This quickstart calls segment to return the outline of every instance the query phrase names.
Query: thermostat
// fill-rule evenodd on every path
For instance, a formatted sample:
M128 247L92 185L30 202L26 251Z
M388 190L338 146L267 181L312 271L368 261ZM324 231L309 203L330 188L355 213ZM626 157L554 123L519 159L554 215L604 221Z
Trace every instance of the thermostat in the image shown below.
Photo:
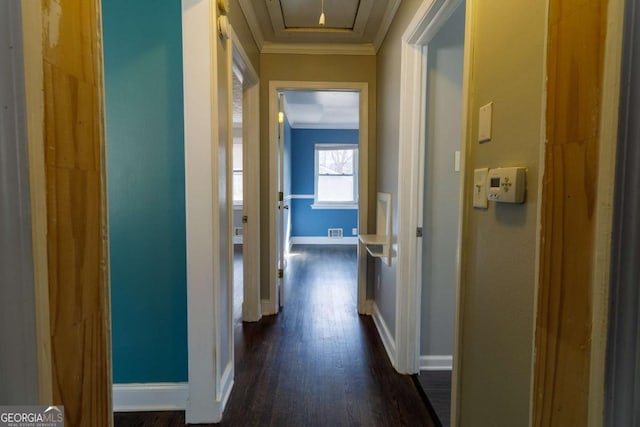
M526 179L526 168L522 167L508 167L504 168L489 169L488 178L488 190L487 197L489 201L505 203L524 203Z

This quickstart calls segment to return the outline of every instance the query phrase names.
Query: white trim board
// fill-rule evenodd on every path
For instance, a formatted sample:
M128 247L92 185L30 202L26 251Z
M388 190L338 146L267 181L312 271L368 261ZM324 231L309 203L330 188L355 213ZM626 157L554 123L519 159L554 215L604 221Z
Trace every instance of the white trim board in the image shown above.
M290 239L290 244L293 245L299 244L316 245L357 245L358 240L357 236L351 236L338 238L325 236L292 236Z
M297 199L313 199L316 197L312 194L292 194L284 197L284 200Z
M420 371L445 370L452 370L453 364L453 357L450 355L421 355L419 361L420 359Z
M113 412L160 411L170 411L185 410L188 397L188 383L184 382L177 383L145 383L113 384Z
M396 343L375 301L373 301L368 304L372 304L372 317L378 333L391 363L395 368L396 364Z
M231 393L234 383L234 362L232 359L227 365L222 376L221 384L221 388L220 395L218 396L220 404L221 412L225 408Z

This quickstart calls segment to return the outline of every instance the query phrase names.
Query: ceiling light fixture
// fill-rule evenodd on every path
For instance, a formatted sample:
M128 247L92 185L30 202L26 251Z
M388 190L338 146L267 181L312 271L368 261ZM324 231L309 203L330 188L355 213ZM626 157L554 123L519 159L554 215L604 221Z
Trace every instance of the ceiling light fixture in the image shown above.
M324 0L322 0L322 7L321 14L319 20L319 24L320 26L324 26L325 25L325 21L324 4Z

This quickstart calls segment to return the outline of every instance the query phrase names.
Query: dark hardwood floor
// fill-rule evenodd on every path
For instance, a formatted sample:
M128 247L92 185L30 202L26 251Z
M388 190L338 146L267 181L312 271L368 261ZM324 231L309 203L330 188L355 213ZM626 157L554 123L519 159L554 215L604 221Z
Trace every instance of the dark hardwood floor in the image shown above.
M370 317L358 315L356 311L356 249L350 246L295 246L285 275L285 307L279 315L265 317L258 323L235 322L236 354L235 383L221 425L235 426L435 426L428 411L410 377L397 374L391 365ZM184 426L184 412L115 414L115 426Z
M440 423L444 427L450 427L451 399L451 381L452 379L450 370L443 370L441 371L421 371L418 376L418 380L432 408Z

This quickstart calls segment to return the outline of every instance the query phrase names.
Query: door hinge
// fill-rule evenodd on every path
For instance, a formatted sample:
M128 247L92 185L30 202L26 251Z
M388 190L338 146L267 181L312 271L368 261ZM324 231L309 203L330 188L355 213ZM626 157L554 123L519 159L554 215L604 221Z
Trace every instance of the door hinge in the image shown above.
M278 201L283 201L284 199L283 192L281 191L279 192L278 193Z
M246 215L242 216L242 222L243 224L247 224L248 222L248 217L249 216Z
M282 269L278 269L278 278L281 279L284 277L284 270Z
M416 232L416 237L423 237L423 228L421 227L417 227Z

